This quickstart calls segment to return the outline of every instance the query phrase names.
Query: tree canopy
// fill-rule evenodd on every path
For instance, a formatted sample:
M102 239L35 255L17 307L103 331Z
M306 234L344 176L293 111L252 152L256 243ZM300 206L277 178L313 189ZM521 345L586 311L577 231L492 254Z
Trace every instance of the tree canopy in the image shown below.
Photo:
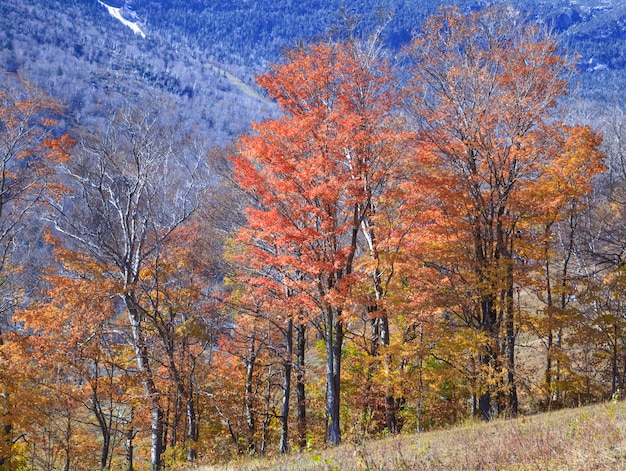
M623 116L615 113L603 145L600 131L566 113L568 81L575 69L547 30L523 20L513 8L496 6L466 14L453 7L440 9L398 56L381 42L382 27L367 35L354 30L294 48L257 79L281 113L256 123L229 148L207 150L196 135L175 131L167 106L157 100L118 109L96 129L80 131L73 140L54 129L53 103L32 91L22 94L0 91L0 143L4 157L0 183L0 271L3 322L0 338L0 467L23 470L26 462L36 469L167 469L183 462L218 461L245 454L283 453L450 424L470 416L487 419L607 398L626 385L623 302Z

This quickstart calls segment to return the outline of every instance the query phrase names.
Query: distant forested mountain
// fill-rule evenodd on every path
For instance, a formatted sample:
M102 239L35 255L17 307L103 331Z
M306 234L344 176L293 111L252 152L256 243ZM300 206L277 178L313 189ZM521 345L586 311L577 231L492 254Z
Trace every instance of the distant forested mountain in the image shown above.
M268 113L273 106L235 79L235 75L253 86L253 71L233 63L218 63L203 49L195 43L177 37L175 28L145 28L151 32L145 39L111 16L97 0L43 2L39 0L0 2L0 71L16 75L42 89L66 105L66 118L70 126L85 125L106 115L124 102L137 104L148 100L168 102L173 120L183 124L187 131L195 130L215 142L226 142L249 126L250 121Z
M114 18L99 0L8 0L0 4L0 70L17 74L67 104L69 121L81 124L104 114L118 102L160 98L172 103L173 118L183 123L185 128L200 130L213 141L223 143L249 127L249 123L272 112L273 106L258 94L253 77L270 63L279 60L281 49L325 34L349 17L360 19L359 28L366 31L380 21L380 15L394 16L385 31L387 43L396 51L418 30L423 19L437 10L438 4L429 0L366 0L355 2L336 0L301 2L290 0L246 0L223 2L205 0L108 0L107 5L121 9L121 14L138 24L146 34L145 39ZM534 20L548 25L561 35L564 48L579 52L580 95L601 102L622 103L621 91L626 85L626 3L620 0L544 1L514 0L514 4ZM482 0L456 0L455 4L464 10L481 8L489 2Z
M437 11L440 5L455 4L465 10L481 8L492 2L485 0L464 0L435 2L428 0L368 0L357 2L338 0L295 2L291 0L268 1L213 2L205 0L185 2L174 1L132 0L132 7L147 20L148 26L158 29L168 29L212 52L218 60L232 60L236 58L248 64L274 58L280 48L295 40L315 37L340 21L343 13L361 18L365 27L375 22L379 13L391 13L394 18L387 30L389 42L394 47L402 46L419 27L424 18ZM578 1L564 0L547 1L511 0L513 4L537 21L547 24L563 34L565 42L577 48L586 56L616 67L625 67L620 46L626 38L626 3L620 0L607 0L600 2L589 0Z
M493 2L486 0L463 0L434 2L430 0L367 0L356 2L337 0L298 2L290 0L262 1L214 2L208 0L176 1L133 0L129 3L146 22L148 28L170 31L176 38L198 46L216 61L255 67L278 59L281 48L290 46L300 39L306 40L321 35L342 22L342 18L349 16L360 19L363 30L380 21L380 15L392 15L393 19L386 28L387 41L391 47L397 50L417 31L425 18L437 11L441 4L448 5L455 4L464 10L479 9ZM579 53L579 66L583 83L582 96L615 102L626 80L621 78L626 70L626 2L622 0L549 0L510 0L533 21L545 24L561 36L563 45L568 51Z

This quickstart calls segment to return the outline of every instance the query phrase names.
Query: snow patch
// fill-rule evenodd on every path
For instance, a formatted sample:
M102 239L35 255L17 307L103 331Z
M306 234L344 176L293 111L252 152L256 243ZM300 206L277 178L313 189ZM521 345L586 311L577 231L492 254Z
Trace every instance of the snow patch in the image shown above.
M607 64L601 63L594 58L590 58L588 62L586 71L587 70L589 72L593 72L606 70L609 68Z
M118 8L110 6L106 4L100 0L98 0L98 3L105 7L108 11L110 15L117 19L123 24L133 30L135 34L139 34L143 39L147 36L142 30L139 25L135 22L130 21L123 16L121 12L122 8Z

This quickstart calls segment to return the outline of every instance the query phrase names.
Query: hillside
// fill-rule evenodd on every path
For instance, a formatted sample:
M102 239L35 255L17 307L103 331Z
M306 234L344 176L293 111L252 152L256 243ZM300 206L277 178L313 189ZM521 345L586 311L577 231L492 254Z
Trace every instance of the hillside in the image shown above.
M368 442L354 442L334 449L293 455L286 457L271 459L242 460L228 465L203 467L200 471L242 471L279 470L302 471L308 470L377 471L436 471L469 470L478 471L509 470L613 471L626 469L626 404L622 402L611 402L605 404L547 413L511 420L500 420L487 423L470 423L449 429L419 434L411 434Z
M254 76L272 62L280 60L280 51L300 40L309 40L324 34L344 21L346 16L360 19L360 28L366 30L379 21L379 14L392 12L393 18L386 30L387 43L396 51L407 42L426 16L436 11L438 4L424 0L406 0L347 2L338 1L297 3L290 0L243 2L120 0L110 0L107 5L121 9L120 14L141 26L144 37L110 15L103 3L93 0L44 2L40 0L14 0L0 4L0 69L30 81L67 105L67 120L76 124L85 124L97 116L105 116L122 102L142 102L148 95L172 103L173 119L185 123L183 127L205 136L211 142L224 144L249 127L250 122L272 113L273 107L257 96ZM626 63L626 5L616 0L597 2L560 0L556 2L517 0L516 4L534 20L550 25L560 34L565 48L580 53L579 95L600 102L621 102ZM464 9L479 8L486 0L461 0L454 2ZM252 87L253 93L241 86Z
M346 16L360 19L363 31L378 23L380 15L392 14L393 18L386 31L388 45L397 50L403 46L419 28L424 19L438 10L440 4L454 4L465 10L481 8L492 2L485 0L463 0L434 2L427 0L369 0L358 2L335 0L298 3L290 0L243 2L211 2L199 0L185 3L184 7L178 2L172 0L155 3L148 0L132 0L131 5L154 31L168 30L176 38L197 46L219 62L249 66L254 69L279 59L281 49L292 45L298 40L318 37L344 21ZM515 5L533 21L546 24L561 36L564 47L580 54L580 71L582 75L582 95L596 100L614 102L622 85L622 72L626 67L626 6L622 0L606 0L599 2L591 0L575 1L511 0Z
M215 143L224 143L248 128L250 121L267 114L268 102L241 92L241 87L234 77L240 77L249 85L253 85L252 70L216 62L195 44L175 39L174 33L166 28L158 30L152 28L145 39L110 15L105 7L96 1L47 3L36 0L0 4L0 70L17 75L47 92L66 106L66 119L70 127L89 126L91 121L108 114L123 103L139 105L149 99L169 103L173 122L183 123L183 127Z
M235 469L584 469L614 469L624 464L624 407L616 398L626 387L626 165L626 118L612 105L623 105L626 76L626 7L616 1L518 1L519 8L464 0L419 27L436 6L425 0L389 0L383 7L371 0L344 6L334 0L297 5L290 0L233 2L145 0L14 0L0 4L0 139L5 165L0 177L0 339L0 469L108 469L172 469L184 463L235 463ZM611 399L616 400L599 408L540 416L531 414ZM322 34L338 39L295 49L280 65L282 48L311 41ZM380 41L345 41L347 35L364 36L389 19ZM471 417L497 421L447 430ZM249 461L250 457L290 455L275 461ZM560 38L536 30L535 22L553 29ZM532 416L508 423L499 419L519 414Z

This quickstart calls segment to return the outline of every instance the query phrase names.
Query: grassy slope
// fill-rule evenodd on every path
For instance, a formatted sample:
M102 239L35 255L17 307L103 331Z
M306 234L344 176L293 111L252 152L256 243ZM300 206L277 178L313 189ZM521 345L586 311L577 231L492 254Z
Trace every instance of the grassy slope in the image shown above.
M534 471L545 470L626 470L626 402L613 402L605 404L541 414L512 420L500 420L489 423L471 423L447 430L391 438L359 444L347 444L337 448L315 452L261 460L247 460L222 466L200 468L200 471L305 470L336 470L340 471L363 470L377 471L388 470L486 470Z

